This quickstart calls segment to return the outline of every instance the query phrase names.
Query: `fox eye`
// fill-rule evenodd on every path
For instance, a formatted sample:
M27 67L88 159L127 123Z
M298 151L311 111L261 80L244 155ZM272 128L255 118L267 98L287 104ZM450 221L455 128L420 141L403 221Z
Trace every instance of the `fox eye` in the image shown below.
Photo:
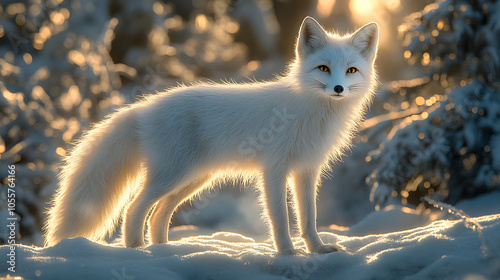
M319 70L325 72L329 72L329 68L328 67L324 65L320 65L319 67L318 65Z
M358 71L359 70L355 67L351 67L347 69L347 73L354 73Z

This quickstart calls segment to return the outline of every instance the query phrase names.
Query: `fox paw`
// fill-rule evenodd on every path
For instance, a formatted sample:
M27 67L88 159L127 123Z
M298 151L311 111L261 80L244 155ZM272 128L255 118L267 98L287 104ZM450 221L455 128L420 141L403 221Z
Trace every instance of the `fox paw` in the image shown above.
M323 244L314 248L311 252L311 253L326 254L334 252L340 251L340 247L334 244Z

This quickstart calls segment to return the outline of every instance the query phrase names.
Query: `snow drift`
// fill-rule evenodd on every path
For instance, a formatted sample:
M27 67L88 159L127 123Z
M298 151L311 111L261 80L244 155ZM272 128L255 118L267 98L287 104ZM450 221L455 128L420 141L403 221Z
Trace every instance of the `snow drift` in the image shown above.
M498 253L500 245L500 214L486 215L469 219L468 224L462 219L455 220L439 219L420 227L380 234L368 234L374 227L369 225L382 225L416 216L394 208L389 211L381 211L376 215L370 215L351 231L320 232L322 239L326 242L336 242L343 247L344 251L325 255L309 254L298 256L278 256L270 240L260 241L235 233L225 232L187 237L167 244L150 245L140 250L96 243L84 238L67 239L52 247L45 248L16 245L16 272L9 274L30 279L215 279L500 279L500 261ZM6 276L8 264L3 260L0 265L0 276ZM1 246L0 253L4 257L9 251L9 246ZM303 241L296 238L295 246L305 249ZM472 222L480 225L481 235L476 228L467 227ZM498 201L498 195L490 195L489 202ZM484 203L484 199L476 201L476 209ZM188 234L197 234L191 227ZM182 234L182 230L177 229L177 234Z

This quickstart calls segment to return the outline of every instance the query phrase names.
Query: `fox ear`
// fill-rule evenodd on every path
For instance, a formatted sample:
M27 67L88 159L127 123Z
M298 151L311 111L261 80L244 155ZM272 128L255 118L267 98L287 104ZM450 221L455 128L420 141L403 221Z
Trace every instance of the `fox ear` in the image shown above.
M378 43L378 27L377 23L374 22L367 24L360 28L351 36L350 41L351 45L358 49L363 56L370 61L374 61L376 55Z
M316 20L311 17L306 17L303 21L300 28L298 41L296 49L296 53L300 56L304 56L309 54L326 45L328 41L326 33Z

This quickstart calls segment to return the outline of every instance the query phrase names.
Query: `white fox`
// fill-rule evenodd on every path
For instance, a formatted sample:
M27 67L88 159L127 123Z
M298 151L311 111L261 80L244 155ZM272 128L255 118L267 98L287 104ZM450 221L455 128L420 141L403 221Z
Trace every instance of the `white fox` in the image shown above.
M297 211L298 225L308 251L314 253L327 253L339 250L335 244L324 244L319 237L316 226L316 196L321 174L338 155L348 146L354 131L371 99L376 82L374 66L378 42L378 27L376 23L367 24L351 35L343 36L326 32L313 18L307 17L302 24L296 46L296 57L285 75L269 82L245 84L203 84L177 88L145 98L112 114L85 134L66 159L60 177L60 183L46 222L46 245L51 246L66 238L81 236L98 240L113 231L124 208L123 238L126 247L137 247L145 244L145 224L149 222L148 240L152 243L167 243L171 216L179 205L222 176L257 176L261 185L261 198L276 248L281 253L296 253L290 236L287 199L287 187L292 190ZM153 209L148 222L148 214Z

